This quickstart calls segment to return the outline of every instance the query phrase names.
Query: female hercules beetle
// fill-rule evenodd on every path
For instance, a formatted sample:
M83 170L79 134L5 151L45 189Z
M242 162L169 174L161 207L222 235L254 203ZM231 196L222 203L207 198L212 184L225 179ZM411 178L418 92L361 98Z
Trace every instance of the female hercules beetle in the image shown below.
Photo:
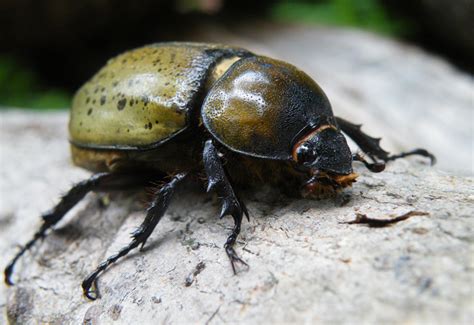
M207 191L214 190L222 200L221 218L230 214L234 220L234 227L224 246L234 271L236 261L245 264L238 256L233 247L240 230L243 214L248 218L247 209L234 190L234 184L255 185L264 183L292 190L302 188L303 195L318 196L337 191L352 184L357 176L352 169L353 160L362 162L372 172L382 172L385 162L410 155L420 155L434 159L433 155L422 149L391 156L379 146L379 140L364 134L359 126L334 116L328 99L319 86L307 75L290 64L254 54L244 49L220 45L192 43L160 43L129 51L112 59L77 92L73 100L69 126L72 157L75 164L96 173L90 178L77 184L64 195L55 207L43 215L43 223L32 239L17 254L5 270L5 280L9 284L15 262L89 192L145 185L172 175L166 184L157 191L147 211L144 221L133 234L131 243L103 262L82 283L84 294L94 300L99 294L90 288L95 285L97 276L109 266L138 246L143 246L165 212L178 184L191 175L205 174L208 182ZM351 137L373 162L368 162L359 155L352 155L341 130ZM224 167L223 156L227 162Z

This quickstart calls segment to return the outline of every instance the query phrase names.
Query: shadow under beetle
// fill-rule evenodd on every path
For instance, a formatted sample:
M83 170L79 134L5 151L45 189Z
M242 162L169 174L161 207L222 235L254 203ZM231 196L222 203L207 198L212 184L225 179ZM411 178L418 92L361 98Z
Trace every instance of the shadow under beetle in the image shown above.
M164 214L177 187L183 180L193 175L206 174L208 192L214 190L222 200L221 218L227 215L233 216L234 226L224 246L234 272L236 263L247 264L235 253L234 246L240 231L243 214L248 218L247 209L234 190L234 185L256 185L265 183L309 196L326 196L352 184L357 177L352 168L353 161L362 162L371 172L382 172L387 161L412 155L428 156L434 164L434 156L422 148L392 156L381 148L378 140L360 131L360 126L334 116L329 102L323 91L308 75L287 63L251 53L244 49L220 45L195 43L160 43L132 50L113 58L75 94L72 105L69 127L73 163L96 173L92 177L75 185L64 195L56 206L42 216L43 223L32 239L20 250L5 270L5 282L10 285L15 262L56 224L76 204L89 192L151 185L150 182L168 180L156 193L146 212L145 220L134 232L130 243L100 264L82 283L84 294L90 299L97 299L96 277L110 265L137 247L143 246ZM341 131L354 140L370 161L357 154L352 154Z

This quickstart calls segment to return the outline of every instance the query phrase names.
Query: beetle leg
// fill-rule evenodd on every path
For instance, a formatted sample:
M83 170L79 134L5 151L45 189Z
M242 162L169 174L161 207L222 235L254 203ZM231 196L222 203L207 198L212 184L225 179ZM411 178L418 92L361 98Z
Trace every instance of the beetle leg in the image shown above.
M22 255L27 251L40 239L44 238L48 230L58 223L65 215L72 208L88 193L92 191L98 191L116 189L140 183L144 184L144 179L135 175L104 173L99 173L92 176L88 179L80 182L76 184L64 195L56 206L42 215L43 222L39 230L34 234L33 238L24 245L7 266L4 271L5 282L9 285L13 285L11 278L15 264ZM147 176L148 180L151 177Z
M361 131L361 125L357 125L349 122L337 116L336 119L343 132L347 134L350 138L354 140L359 147L373 160L377 163L376 159L382 160L385 162L394 160L412 155L418 155L429 158L433 166L436 162L436 157L425 149L416 149L411 151L393 155L381 148L380 143L381 138L374 138Z
M374 159L375 163L370 163L366 160L358 153L357 153L352 156L353 161L357 161L362 162L365 166L366 168L375 173L382 172L385 168L385 163L383 162L379 162Z
M409 156L414 155L418 155L426 157L430 159L431 166L432 165L434 165L437 161L435 156L433 154L422 148L417 148L419 149L415 149L408 152L403 152L398 154L392 155L391 155L384 160L386 161L390 161Z
M203 159L205 170L208 180L207 192L215 190L218 196L222 198L222 207L220 215L220 219L227 215L232 215L234 222L234 226L232 232L228 237L224 246L227 254L230 260L233 272L236 274L236 270L235 263L238 262L248 267L248 264L245 262L238 256L233 247L240 232L242 219L244 214L249 221L249 216L247 208L237 196L234 191L224 168L219 157L217 150L213 144L212 140L207 140L204 146Z
M97 276L102 272L110 265L115 262L120 258L126 255L133 249L139 246L143 246L166 211L173 195L176 187L187 175L187 173L178 173L156 193L154 199L148 208L146 216L142 223L132 234L132 241L126 246L121 249L118 253L111 256L97 266L98 267L83 280L82 285L84 295L89 299L94 300L99 296L98 294L96 280ZM90 290L93 285L96 290Z

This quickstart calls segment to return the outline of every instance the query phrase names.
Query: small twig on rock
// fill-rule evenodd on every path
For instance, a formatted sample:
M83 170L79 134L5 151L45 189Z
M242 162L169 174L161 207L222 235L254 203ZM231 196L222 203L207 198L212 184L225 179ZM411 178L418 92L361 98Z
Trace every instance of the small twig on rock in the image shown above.
M425 216L430 214L428 212L418 211L411 211L399 216L388 219L379 219L369 218L366 214L357 213L355 219L347 222L341 222L347 224L366 224L370 227L385 227L390 225L407 219L413 216Z
M214 312L211 316L206 322L205 324L208 325L217 314L219 311L221 306L219 306Z

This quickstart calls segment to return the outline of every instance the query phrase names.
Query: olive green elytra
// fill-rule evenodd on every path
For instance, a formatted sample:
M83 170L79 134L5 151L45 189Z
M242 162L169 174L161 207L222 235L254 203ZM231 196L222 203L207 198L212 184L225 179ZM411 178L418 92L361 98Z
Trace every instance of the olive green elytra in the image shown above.
M126 52L108 61L104 67L79 89L73 100L69 127L71 143L79 146L99 148L110 148L145 147L149 145L156 145L183 130L189 125L190 116L204 90L205 84L209 77L210 68L223 59L251 54L244 50L221 45L190 43L163 43L147 46Z
M361 131L360 126L334 116L328 99L321 88L308 75L287 63L252 53L244 49L216 44L194 43L158 43L126 52L112 59L95 75L77 91L72 104L69 126L72 158L76 165L94 172L91 177L76 184L62 197L58 204L42 215L42 224L31 240L19 250L4 271L6 284L13 284L11 277L17 260L63 218L90 191L104 191L161 185L154 193L142 223L133 233L130 243L103 261L82 281L83 295L92 300L98 298L97 277L112 264L133 250L144 245L165 213L178 185L186 179L205 180L207 191L214 191L221 200L220 218L231 215L235 223L224 245L234 274L238 273L236 265L249 266L236 254L235 247L244 215L249 219L247 208L237 193L238 187L267 185L280 189L287 194L318 198L333 194L352 184L358 176L352 169L353 160L361 162L372 172L382 172L386 162L411 155L420 155L434 159L433 155L422 148L392 156L380 147L379 139L371 137ZM352 155L342 131L350 137L373 162L368 162L359 154Z

